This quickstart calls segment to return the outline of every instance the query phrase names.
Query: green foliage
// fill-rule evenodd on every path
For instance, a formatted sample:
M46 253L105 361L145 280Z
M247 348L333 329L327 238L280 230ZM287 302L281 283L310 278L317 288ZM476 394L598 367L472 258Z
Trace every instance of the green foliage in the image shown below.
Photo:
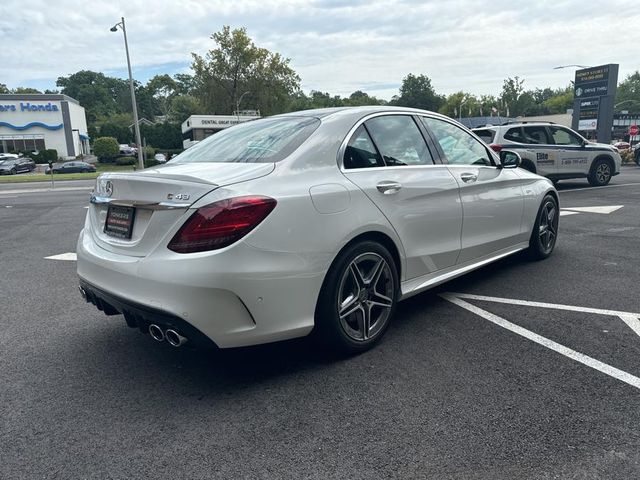
M182 147L182 136L180 124L172 123L158 123L151 125L146 125L142 124L140 127L141 134L144 139L146 139L146 144L154 147L157 149L173 149Z
M151 158L155 155L156 151L153 147L149 146L146 146L144 149L144 154L146 158Z
M161 164L153 158L147 158L144 162L144 168L149 168Z
M169 117L169 121L175 123L180 124L186 120L190 115L204 114L205 110L197 99L191 95L185 94L177 95L172 98L171 108Z
M97 123L99 127L100 136L105 137L112 137L116 138L119 144L128 144L134 141L133 129L128 128L133 123L131 114L115 114L103 119L99 119Z
M126 156L125 157L121 157L117 158L115 163L118 165L135 165L137 161L136 157Z
M33 153L29 153L29 156L33 159L35 163L40 164L45 164L50 161L55 163L58 159L58 153L56 149L46 149L44 150L40 150L37 154Z
M6 84L0 83L0 94L6 94L10 93L9 89L7 88Z
M267 115L283 111L289 96L299 90L300 78L289 65L290 60L282 57L279 53L273 53L266 49L256 46L248 36L245 28L231 30L229 26L224 26L222 30L211 36L217 47L209 51L204 57L194 53L192 68L194 72L195 94L207 112L214 114L230 114L237 109L256 109Z
M79 101L86 111L89 123L93 123L98 118L125 111L131 111L131 105L128 82L122 79L112 77L108 77L103 74L86 70L82 70L66 77L57 78L56 86L61 87L61 93L72 97Z
M94 142L93 147L93 151L100 161L104 161L104 159L111 159L119 154L119 145L117 139L112 137L98 137Z
M615 110L627 110L631 113L640 113L640 71L637 71L629 75L619 84L616 95L615 102L618 106Z
M445 101L444 97L436 93L429 78L424 75L420 75L416 76L410 73L403 80L400 89L400 95L395 97L389 104L417 108L434 111L438 111Z

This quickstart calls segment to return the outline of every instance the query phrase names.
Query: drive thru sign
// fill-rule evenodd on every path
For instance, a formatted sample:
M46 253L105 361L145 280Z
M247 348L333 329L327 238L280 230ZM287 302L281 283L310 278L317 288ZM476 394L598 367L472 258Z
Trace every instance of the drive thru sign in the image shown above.
M640 132L640 130L638 126L636 125L631 125L629 128L629 135L631 136L635 136L639 134Z

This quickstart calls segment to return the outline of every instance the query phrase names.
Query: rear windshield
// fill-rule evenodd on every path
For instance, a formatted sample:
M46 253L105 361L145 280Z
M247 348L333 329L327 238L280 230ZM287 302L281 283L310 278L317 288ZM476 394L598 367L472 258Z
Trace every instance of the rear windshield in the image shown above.
M216 133L188 149L171 160L169 164L204 162L269 163L281 161L289 155L303 143L320 124L320 120L312 117L295 117L287 116L261 119L240 124Z
M488 144L492 143L495 136L495 132L492 130L487 129L483 129L481 130L473 130L474 133L479 137L486 143Z

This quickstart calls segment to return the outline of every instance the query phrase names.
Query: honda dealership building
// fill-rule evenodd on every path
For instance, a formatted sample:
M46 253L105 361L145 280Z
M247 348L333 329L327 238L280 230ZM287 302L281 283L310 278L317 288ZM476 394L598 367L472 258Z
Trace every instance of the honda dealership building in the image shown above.
M74 99L65 95L57 94L0 94L0 153L40 151L46 149L55 149L59 157L66 158L73 158L81 154L89 154L89 139L84 108Z

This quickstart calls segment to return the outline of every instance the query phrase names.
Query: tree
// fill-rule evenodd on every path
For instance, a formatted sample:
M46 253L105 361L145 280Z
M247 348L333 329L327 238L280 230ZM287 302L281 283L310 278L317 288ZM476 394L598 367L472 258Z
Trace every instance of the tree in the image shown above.
M640 71L637 71L629 75L618 86L615 100L615 104L624 103L616 108L627 110L634 113L640 112Z
M155 106L158 110L159 114L165 117L169 116L171 112L172 102L173 98L177 95L178 86L174 79L165 73L164 75L157 75L149 80L145 88L155 101Z
M99 120L100 125L99 130L101 137L113 137L117 139L118 143L123 144L127 144L133 142L133 132L129 127L133 122L132 115L125 113L120 114L115 114Z
M468 117L480 115L479 103L477 98L470 94L461 91L450 95L446 99L445 103L440 107L439 112L452 118Z
M171 122L180 124L186 120L189 116L194 115L203 114L204 110L202 106L196 98L190 95L177 95L172 98L170 113L168 120Z
M116 138L110 137L100 137L95 140L93 145L93 149L94 153L98 158L101 161L112 158L118 155L119 151L119 145Z
M6 94L10 93L9 89L7 88L6 84L0 83L0 94Z
M443 96L437 94L432 86L431 81L427 76L423 75L416 76L410 73L403 80L400 89L400 95L394 98L390 103L394 105L411 107L434 111L438 111L443 104L445 100Z
M28 87L18 87L14 89L13 89L11 93L16 94L41 94L42 92L34 88Z
M245 95L243 105L254 109L258 109L264 114L278 113L284 109L289 96L299 89L300 78L289 65L290 60L268 50L256 46L248 36L245 28L231 30L229 26L225 26L220 32L214 33L211 37L218 47L211 50L203 57L194 53L192 68L194 72L195 95L209 113L228 114L236 110L240 98Z
M342 103L345 105L352 106L379 105L382 105L386 103L385 101L371 96L365 92L358 90L354 92L348 97L344 99Z

